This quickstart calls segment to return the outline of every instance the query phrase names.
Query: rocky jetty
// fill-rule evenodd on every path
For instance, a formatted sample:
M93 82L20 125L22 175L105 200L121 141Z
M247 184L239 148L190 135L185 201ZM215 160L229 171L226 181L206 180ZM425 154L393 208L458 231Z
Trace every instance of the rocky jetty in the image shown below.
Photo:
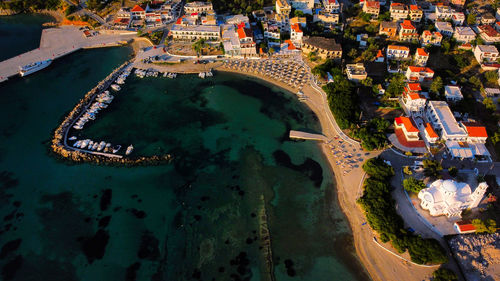
M496 233L492 234L481 234L459 235L454 237L449 240L449 244L466 277L467 280L500 280L500 233Z
M62 123L55 129L51 143L51 150L62 158L66 160L77 162L90 162L98 164L136 165L157 165L170 162L173 158L170 154L150 156L151 157L110 157L103 155L92 154L83 151L77 150L68 145L66 141L67 135L75 120L86 110L86 106L92 102L97 94L108 88L113 81L133 62L131 60L126 62L116 69L110 74L94 88L85 95L68 115L64 119Z

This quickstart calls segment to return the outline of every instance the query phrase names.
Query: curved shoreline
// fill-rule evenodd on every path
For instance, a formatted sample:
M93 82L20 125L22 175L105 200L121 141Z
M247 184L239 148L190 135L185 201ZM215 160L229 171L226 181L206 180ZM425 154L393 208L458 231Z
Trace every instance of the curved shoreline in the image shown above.
M347 219L352 232L357 258L365 268L372 280L378 280L382 281L391 280L397 281L402 280L421 280L431 276L434 268L430 268L422 267L405 262L393 253L389 253L380 248L373 240L374 234L368 225L362 225L366 220L365 215L359 207L356 202L363 179L364 171L359 167L355 169L350 173L344 174L343 169L336 164L336 160L326 143L317 143L321 149L335 175L337 199L342 211ZM331 139L337 137L342 137L332 123L328 114L325 110L325 104L326 100L320 92L310 85L310 81L302 90L308 98L303 101L309 109L315 113L320 123L324 135ZM233 69L215 68L215 70L249 76L255 78L263 80L266 82L284 89L292 93L296 92L297 90L281 82L259 74L250 72L239 72ZM368 158L377 156L380 152L369 152ZM351 144L359 151L360 147L359 143ZM362 151L363 154L368 152Z
M135 157L106 156L102 153L96 153L83 151L72 147L67 144L68 133L71 128L79 117L83 114L94 99L96 95L107 89L117 76L133 63L131 59L118 67L86 94L69 113L54 131L51 143L51 150L57 155L64 159L76 162L86 162L99 164L102 163L118 165L157 165L170 162L173 158L170 154L160 155L156 155L148 157L143 156Z

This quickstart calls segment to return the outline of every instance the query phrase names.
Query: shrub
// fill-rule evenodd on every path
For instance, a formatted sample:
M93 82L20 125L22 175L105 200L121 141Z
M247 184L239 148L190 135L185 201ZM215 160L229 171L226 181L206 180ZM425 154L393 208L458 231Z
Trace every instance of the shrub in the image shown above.
M424 161L423 159L424 170L424 174L429 177L438 178L442 177L441 176L440 173L443 169L441 165L438 161L426 159Z
M433 281L453 281L458 280L458 278L456 274L452 271L448 269L444 268L440 268L433 272Z
M403 186L406 191L416 193L421 192L419 191L423 189L427 187L426 186L423 181L415 179L416 178L410 177L403 181Z

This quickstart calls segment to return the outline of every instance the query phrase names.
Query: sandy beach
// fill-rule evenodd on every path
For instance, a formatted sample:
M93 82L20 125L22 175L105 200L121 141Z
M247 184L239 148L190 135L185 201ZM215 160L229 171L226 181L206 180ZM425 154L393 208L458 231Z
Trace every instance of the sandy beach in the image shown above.
M341 139L328 116L329 112L325 111L326 101L322 95L308 83L301 91L308 97L304 102L317 116L321 125L322 133L330 139L332 143L318 143L328 161L335 176L339 203L349 222L352 230L355 248L358 256L373 280L422 280L429 279L436 267L423 267L406 262L383 249L373 241L374 234L368 225L362 225L366 220L362 211L356 203L356 199L361 195L362 189L361 185L364 179L364 172L361 167L364 160L376 156L381 152L371 152L365 155L366 151L362 151L359 144L353 142L337 141ZM332 150L331 146L335 146L335 150L343 150L345 155L356 155L361 154L362 161L356 163L357 167L342 167L337 164L341 157L336 157ZM254 73L244 73L231 69L213 66L216 70L236 73L258 78L295 93L297 89L265 76ZM410 261L409 255L405 253L403 257ZM389 249L391 245L383 245ZM349 173L343 172L350 169Z

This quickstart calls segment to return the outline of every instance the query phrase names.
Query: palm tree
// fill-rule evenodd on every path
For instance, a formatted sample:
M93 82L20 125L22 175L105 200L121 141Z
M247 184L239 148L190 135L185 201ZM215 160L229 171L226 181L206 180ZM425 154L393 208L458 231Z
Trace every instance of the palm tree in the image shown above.
M192 45L192 47L195 51L198 57L199 55L200 57L201 52L203 49L208 47L209 46L205 39L201 38Z

